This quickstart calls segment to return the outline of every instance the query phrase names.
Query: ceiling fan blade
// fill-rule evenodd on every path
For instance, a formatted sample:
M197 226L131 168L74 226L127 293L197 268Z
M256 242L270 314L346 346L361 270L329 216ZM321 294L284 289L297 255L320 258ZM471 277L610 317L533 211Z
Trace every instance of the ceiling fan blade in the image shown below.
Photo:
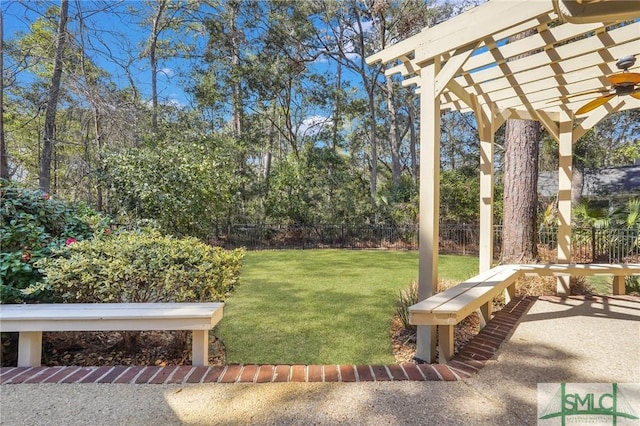
M640 83L640 73L635 73L626 72L618 74L613 74L606 77L609 82L614 85L627 84L636 84Z
M631 93L630 95L635 98L638 99L640 99L640 89L637 89L637 90Z
M599 94L605 96L611 93L610 89L603 88L601 89L594 90L583 92L577 93L569 95L560 96L559 98L549 101L546 103L551 103L556 102L559 100L565 101L574 98L587 95L595 94Z
M610 94L605 96L600 97L593 100L584 105L576 111L576 115L583 114L592 110L606 103L613 98L616 94Z

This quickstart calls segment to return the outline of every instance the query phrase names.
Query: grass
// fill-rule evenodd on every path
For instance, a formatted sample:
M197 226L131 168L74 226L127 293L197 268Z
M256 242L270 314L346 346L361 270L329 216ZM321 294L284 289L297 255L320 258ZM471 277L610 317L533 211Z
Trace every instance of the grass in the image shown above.
M240 284L226 303L224 316L217 333L226 346L227 363L294 364L385 364L394 362L389 334L399 290L406 287L417 278L418 253L406 251L299 250L295 251L264 251L248 252L245 258ZM477 273L478 260L474 257L440 255L439 277L449 280L463 281Z
M595 294L605 295L612 294L612 284L613 278L609 276L589 276L584 278L593 289Z

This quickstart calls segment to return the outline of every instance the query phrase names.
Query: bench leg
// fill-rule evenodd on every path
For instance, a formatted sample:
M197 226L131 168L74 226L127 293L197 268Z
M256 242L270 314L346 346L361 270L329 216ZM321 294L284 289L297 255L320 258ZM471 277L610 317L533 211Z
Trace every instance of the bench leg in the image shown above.
M613 280L613 295L624 295L626 290L625 287L625 277L621 275L614 275Z
M41 365L42 341L42 332L19 332L18 351L18 358L17 367L37 367Z
M504 292L505 304L508 304L514 298L516 294L516 290L515 283L514 283L505 288Z
M556 295L561 296L570 296L570 277L568 276L559 276L557 277L556 288Z
M439 363L444 364L451 360L454 355L454 325L438 325L439 353Z
M477 310L479 315L480 327L481 329L484 328L491 318L492 312L492 301L489 302L483 305Z
M192 366L204 366L208 365L208 338L209 330L192 330Z

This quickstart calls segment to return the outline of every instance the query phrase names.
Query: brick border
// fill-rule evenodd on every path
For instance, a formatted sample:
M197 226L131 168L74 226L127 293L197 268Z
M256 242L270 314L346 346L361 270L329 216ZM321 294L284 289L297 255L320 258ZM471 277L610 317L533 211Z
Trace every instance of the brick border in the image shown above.
M447 364L415 364L409 363L386 365L248 365L237 364L222 366L174 366L158 367L154 366L52 367L0 367L0 384L43 383L109 383L154 384L217 383L263 383L286 382L362 382L385 381L456 381L471 377L493 358L501 344L512 334L519 321L537 299L537 297L519 297L514 299L501 310L497 312L485 327Z

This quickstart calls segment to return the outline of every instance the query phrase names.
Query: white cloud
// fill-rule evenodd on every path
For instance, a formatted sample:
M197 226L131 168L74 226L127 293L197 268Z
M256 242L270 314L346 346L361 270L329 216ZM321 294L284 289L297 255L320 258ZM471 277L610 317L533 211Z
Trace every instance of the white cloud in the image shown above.
M166 68L161 68L158 72L158 74L163 74L167 77L173 77L175 74L172 68L170 68L164 67Z
M172 94L168 97L158 96L158 104L160 105L182 108L186 106L176 98L179 97L175 94ZM145 105L150 108L151 108L153 104L151 98L150 100L145 101Z
M319 115L316 115L305 118L302 122L298 128L297 134L301 136L312 136L320 132L324 126L331 123L331 119L328 117Z

